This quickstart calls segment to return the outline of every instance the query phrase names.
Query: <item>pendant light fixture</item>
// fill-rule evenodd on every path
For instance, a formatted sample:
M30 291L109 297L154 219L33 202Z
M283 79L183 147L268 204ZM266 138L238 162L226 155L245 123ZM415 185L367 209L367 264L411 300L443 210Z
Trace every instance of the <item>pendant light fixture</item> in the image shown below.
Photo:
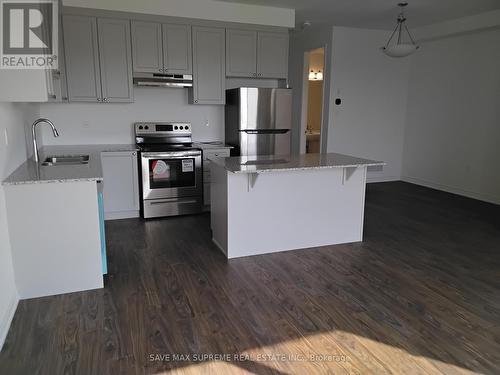
M403 3L398 3L398 5L401 9L400 13L397 19L397 25L386 44L386 45L381 48L383 52L387 55L391 57L405 57L415 52L419 47L414 40L407 27L405 23L406 19L404 15L404 8L409 4L405 2Z

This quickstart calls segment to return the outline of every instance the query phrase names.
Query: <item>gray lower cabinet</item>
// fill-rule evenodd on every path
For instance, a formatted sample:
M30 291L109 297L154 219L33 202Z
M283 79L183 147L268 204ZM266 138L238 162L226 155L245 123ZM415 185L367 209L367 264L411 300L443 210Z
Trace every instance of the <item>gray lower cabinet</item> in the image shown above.
M287 33L279 32L270 32L246 30L234 29L226 29L226 76L231 77L254 77L263 78L286 79L288 76L288 49L289 39Z
M69 101L100 102L133 102L132 87L132 76L131 72L132 64L129 21L121 19L101 18L71 15L65 15L63 18L64 44Z
M131 27L132 39L133 61L133 72L142 73L192 74L192 51L191 26L182 24L163 24L152 22L132 21Z
M225 104L225 29L221 28L193 26L192 30L193 48L193 87L190 91L189 99L192 104Z
M114 151L112 152L105 152L101 153L101 158L103 173L103 178L104 210L106 219L119 219L139 216L139 191L137 151Z
M204 206L208 209L210 205L211 193L211 180L210 167L211 163L209 159L212 157L230 157L230 148L227 147L203 149L202 146L203 152L203 196Z

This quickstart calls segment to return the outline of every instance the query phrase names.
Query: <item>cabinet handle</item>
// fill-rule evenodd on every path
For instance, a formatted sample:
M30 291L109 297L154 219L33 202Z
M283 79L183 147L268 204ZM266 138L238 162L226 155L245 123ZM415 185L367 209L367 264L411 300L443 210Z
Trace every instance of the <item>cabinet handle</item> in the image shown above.
M262 73L259 73L258 76L262 76Z
M136 152L134 152L133 151L132 156L136 156Z
M195 103L198 103L198 100L195 100Z
M256 77L257 75L257 73L253 73L253 76Z
M101 101L101 98L97 98L97 101Z
M159 71L160 72L162 72L164 70L160 68Z
M63 101L67 101L68 99L69 98L65 96L63 97L62 98Z

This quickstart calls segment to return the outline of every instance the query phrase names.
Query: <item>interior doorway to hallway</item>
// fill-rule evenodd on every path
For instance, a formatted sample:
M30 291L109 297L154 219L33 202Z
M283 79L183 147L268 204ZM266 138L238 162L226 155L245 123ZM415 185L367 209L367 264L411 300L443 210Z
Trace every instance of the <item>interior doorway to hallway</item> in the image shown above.
M321 135L323 111L323 96L324 86L323 82L325 54L324 48L317 48L306 52L304 58L303 103L302 126L301 153L321 153Z

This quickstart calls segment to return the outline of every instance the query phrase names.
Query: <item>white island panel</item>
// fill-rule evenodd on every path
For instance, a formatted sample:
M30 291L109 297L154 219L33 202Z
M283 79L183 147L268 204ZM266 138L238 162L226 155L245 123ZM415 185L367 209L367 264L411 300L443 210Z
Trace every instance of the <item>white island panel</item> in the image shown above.
M267 171L267 173L235 173L228 171L222 163L212 163L212 222L213 240L229 258L233 258L296 249L362 241L366 175L367 165L330 168L310 168L294 170Z
M58 183L27 183L16 185L5 185L5 191L14 270L17 288L21 299L39 297L98 288L103 288L103 281L98 202L98 193L95 181L84 181Z

